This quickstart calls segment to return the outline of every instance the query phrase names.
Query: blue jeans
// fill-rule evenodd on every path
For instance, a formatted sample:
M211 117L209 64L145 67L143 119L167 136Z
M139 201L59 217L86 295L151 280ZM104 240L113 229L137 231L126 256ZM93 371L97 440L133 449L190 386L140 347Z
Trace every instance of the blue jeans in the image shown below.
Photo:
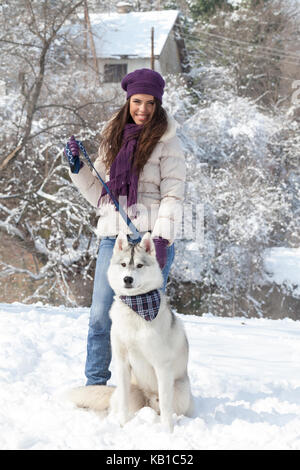
M106 237L101 240L98 253L94 281L94 285L87 341L87 355L85 369L85 374L87 378L86 385L105 384L110 379L111 375L109 368L111 360L111 351L110 336L111 322L109 313L113 300L114 293L108 282L107 276L107 272L110 262L116 238L114 237ZM165 291L169 272L175 255L174 244L168 247L167 260L162 272L164 280L163 291Z

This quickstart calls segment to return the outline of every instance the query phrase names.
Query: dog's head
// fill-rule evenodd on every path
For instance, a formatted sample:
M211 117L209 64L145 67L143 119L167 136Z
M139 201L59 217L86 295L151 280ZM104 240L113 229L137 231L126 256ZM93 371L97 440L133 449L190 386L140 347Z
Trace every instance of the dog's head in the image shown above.
M136 295L148 292L161 287L163 283L163 278L156 256L155 246L151 237L150 233L147 232L143 237L140 243L136 244L129 243L126 234L120 233L117 237L110 265L108 271L108 279L112 288L117 295Z

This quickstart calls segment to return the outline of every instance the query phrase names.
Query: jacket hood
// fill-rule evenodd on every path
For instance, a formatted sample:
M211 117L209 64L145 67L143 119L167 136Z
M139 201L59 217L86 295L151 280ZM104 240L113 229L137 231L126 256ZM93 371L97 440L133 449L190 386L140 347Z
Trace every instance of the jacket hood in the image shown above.
M168 124L166 131L165 132L160 139L160 142L166 142L172 138L176 135L176 131L179 126L179 123L167 112L166 111Z

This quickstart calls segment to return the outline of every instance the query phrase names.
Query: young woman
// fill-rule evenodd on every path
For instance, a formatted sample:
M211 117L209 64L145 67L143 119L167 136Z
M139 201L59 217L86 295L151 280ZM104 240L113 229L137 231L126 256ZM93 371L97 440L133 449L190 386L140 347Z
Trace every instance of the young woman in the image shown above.
M160 74L149 69L139 69L125 76L120 84L127 94L127 102L112 118L103 129L99 153L94 165L100 175L104 179L117 200L125 209L142 236L147 231L151 231L156 250L156 255L163 273L165 289L170 268L174 258L174 241L181 219L181 211L184 194L185 170L185 163L179 140L176 135L177 124L166 112L162 106L162 99L165 83ZM87 381L86 385L106 384L111 375L109 368L111 360L109 311L112 303L114 294L107 280L107 272L116 238L120 230L127 234L129 241L134 242L129 228L117 211L98 178L90 170L77 156L70 170L71 179L83 195L98 211L97 235L101 238L97 259L87 344L87 356L85 370ZM74 157L80 154L77 144L73 136L68 143Z

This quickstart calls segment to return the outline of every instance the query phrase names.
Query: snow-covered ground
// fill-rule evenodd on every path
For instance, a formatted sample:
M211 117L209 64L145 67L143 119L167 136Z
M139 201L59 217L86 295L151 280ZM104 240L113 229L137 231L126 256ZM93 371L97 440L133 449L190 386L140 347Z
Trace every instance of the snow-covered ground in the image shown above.
M132 421L121 428L113 417L100 418L92 412L74 408L72 404L61 400L61 394L70 387L84 384L84 367L88 318L88 308L71 309L14 303L0 305L0 449L100 449L111 450L154 449L158 450L231 449L300 449L300 323L287 319L283 320L224 318L207 315L202 317L178 315L183 319L190 344L189 372L196 403L196 416L192 419L178 416L173 435L168 434L161 428L157 415L149 408L141 409ZM114 383L114 366L112 362L112 383Z

